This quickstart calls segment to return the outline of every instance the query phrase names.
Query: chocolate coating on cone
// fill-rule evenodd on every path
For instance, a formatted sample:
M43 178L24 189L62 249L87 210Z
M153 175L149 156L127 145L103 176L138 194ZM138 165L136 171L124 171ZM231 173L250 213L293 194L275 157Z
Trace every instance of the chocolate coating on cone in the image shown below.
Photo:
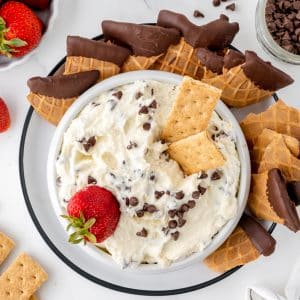
M147 57L156 56L165 52L171 44L177 44L180 38L180 34L178 30L174 28L165 28L157 26L145 25L141 25L137 24L120 22L108 21L102 21L102 27L103 33L107 39L111 39L116 42L120 42L129 46L132 50L134 55L139 56L143 56Z
M275 239L271 236L261 224L256 221L251 217L245 214L244 214L241 219L239 224L243 229L251 240L254 245L259 252L265 256L269 256L270 255L274 252L276 243Z
M295 204L297 206L299 206L300 204L300 182L292 181L294 182L288 182L287 187L288 193L291 199Z
M84 38L77 36L67 36L67 56L80 56L89 58L93 58L104 61L111 62L119 66L121 66L131 53L129 49L112 44L109 44L102 41L95 41L90 39Z
M246 76L255 84L260 88L269 91L276 91L290 84L294 81L289 75L278 69L273 66L270 62L266 62L259 58L255 52L251 51L245 51L245 63L241 66Z
M242 64L245 62L245 58L244 54L241 53L237 51L231 49L230 48L224 57L224 68L228 69L228 70L234 67Z
M290 229L296 233L300 229L300 222L299 217L297 213L295 204L290 198L287 190L287 186L285 180L282 175L280 169L273 169L268 172L267 188L268 198L271 205L278 216L284 220L284 224Z
M222 73L222 71L224 63L224 57L217 54L205 48L198 48L196 54L202 64L203 65L209 70L215 73L220 74Z
M90 87L96 83L99 78L99 71L94 70L68 75L63 75L43 77L34 77L28 80L27 84L30 89L33 93L56 98L60 99L64 99L71 98L79 96Z
M230 45L239 29L238 23L229 23L228 18L222 14L220 18L207 24L202 26L198 26L192 23L188 20L186 16L170 11L166 10L162 10L159 14L157 22L157 25L169 28L177 28L182 34L187 43L189 43L192 47L197 48L208 48L212 50L224 49Z

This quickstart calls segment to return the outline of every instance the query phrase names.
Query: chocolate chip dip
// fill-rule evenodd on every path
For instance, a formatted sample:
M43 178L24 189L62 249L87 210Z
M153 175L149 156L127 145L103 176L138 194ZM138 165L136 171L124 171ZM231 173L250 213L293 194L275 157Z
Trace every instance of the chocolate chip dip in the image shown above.
M175 161L169 158L167 151L168 145L159 138L177 93L177 86L155 81L137 81L104 93L93 99L72 122L64 135L61 151L56 163L58 192L61 206L65 208L69 200L75 192L90 184L96 184L111 191L119 201L121 213L120 220L114 234L99 245L107 250L121 267L136 266L142 263L157 263L164 266L202 250L210 243L214 235L237 213L237 195L240 172L240 163L235 144L235 136L231 123L222 120L214 111L208 127L208 132L226 160L225 165L221 168L186 176Z

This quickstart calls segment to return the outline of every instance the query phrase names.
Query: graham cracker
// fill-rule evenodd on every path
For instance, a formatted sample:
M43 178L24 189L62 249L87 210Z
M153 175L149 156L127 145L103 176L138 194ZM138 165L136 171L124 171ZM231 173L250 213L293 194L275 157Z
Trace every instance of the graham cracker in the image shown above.
M189 175L210 169L214 169L223 166L225 162L225 160L223 156L209 137L207 131L203 131L195 135L193 135L179 141L173 143L169 145L168 151L171 158L177 161L187 175Z
M162 133L162 138L168 142L174 142L205 130L207 126L217 102L220 98L222 91L214 87L193 79L187 76L185 76L181 84L175 101Z
M3 233L0 232L0 265L3 263L10 253L15 246L14 240L13 242L8 236L7 236Z
M30 300L38 300L37 296L36 295L32 295L29 299Z
M21 253L16 259L0 277L0 299L15 300L28 300L47 279L48 277L46 273L40 265L36 262L28 255L25 253Z

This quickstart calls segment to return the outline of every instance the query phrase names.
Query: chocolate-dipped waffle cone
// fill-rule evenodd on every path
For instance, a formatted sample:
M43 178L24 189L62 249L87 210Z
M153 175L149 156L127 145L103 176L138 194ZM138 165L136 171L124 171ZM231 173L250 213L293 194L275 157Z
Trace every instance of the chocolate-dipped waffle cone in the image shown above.
M240 124L249 145L252 146L256 139L263 130L264 128L268 128L280 133L284 134L300 139L300 111L295 108L290 107L285 104L281 99L271 106L265 111L259 114L250 113Z
M285 178L289 181L300 181L300 160L293 155L287 147L283 137L282 136L273 140L266 148L263 155L258 169L258 173L262 173L266 171L270 170L274 168L277 168L281 170Z
M99 77L99 72L95 70L68 75L63 75L44 77L46 78L38 77L34 77L28 80L28 85L30 89L30 93L27 97L29 101L39 115L46 120L54 125L57 125L67 109L69 108L76 99L81 94L91 86L96 83Z
M163 56L159 58L157 62L153 65L152 69L176 73L182 75L186 75L191 77L195 79L201 79L204 73L204 69L196 55L196 50L181 37L179 44L170 46L167 51Z
M295 232L300 229L300 221L296 209L295 203L291 200L287 189L287 185L279 169L271 169L271 170L258 174L252 174L251 189L248 201L248 206L251 211L257 218L285 225L293 231Z
M259 102L267 97L271 96L276 91L292 83L293 82L292 78L269 63L262 60L252 51L246 51L245 56L245 63L234 67L213 78L203 79L203 81L216 87L223 90L221 99L228 105L234 107L242 107Z
M282 136L287 147L295 157L298 157L300 153L300 145L299 140L293 137L286 135L281 134L269 129L265 128L261 133L256 139L253 147L250 152L251 152L251 156L252 172L257 172L258 170L259 165L261 161L266 148L273 140L281 137Z
M266 256L270 255L274 250L276 242L272 237L262 226L249 216L244 215L239 224L222 246L205 259L204 262L207 266L216 272L223 273L237 266L241 266L257 259L262 254Z
M120 73L120 67L128 57L130 55L130 51L126 48L115 45L101 41L96 41L76 36L68 36L67 41L67 56L64 73L65 75L70 74L93 70L98 70L100 73L99 81Z
M150 69L153 65L163 54L160 54L160 55L148 57L144 56L136 56L130 55L126 61L124 63L122 67L122 72L126 72L138 70L145 70Z

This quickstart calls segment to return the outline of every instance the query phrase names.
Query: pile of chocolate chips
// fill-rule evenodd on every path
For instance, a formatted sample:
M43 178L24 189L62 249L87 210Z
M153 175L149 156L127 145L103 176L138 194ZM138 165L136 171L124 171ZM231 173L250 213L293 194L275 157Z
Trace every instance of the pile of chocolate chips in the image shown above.
M267 25L270 32L274 39L281 47L289 52L300 55L300 1L294 0L268 0L265 13Z

